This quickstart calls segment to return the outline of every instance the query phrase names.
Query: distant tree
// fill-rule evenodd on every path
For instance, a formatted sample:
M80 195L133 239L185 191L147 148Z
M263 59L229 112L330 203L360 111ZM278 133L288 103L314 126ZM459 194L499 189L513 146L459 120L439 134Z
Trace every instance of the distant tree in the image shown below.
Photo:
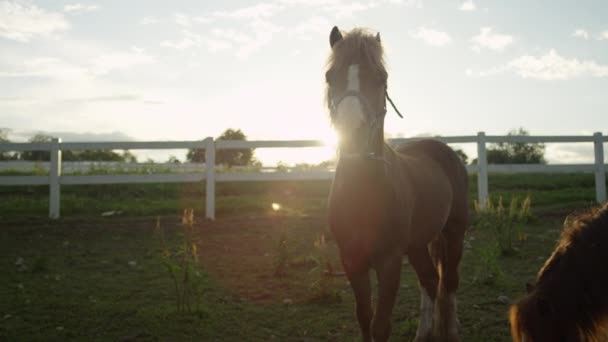
M245 149L221 149L216 151L216 164L222 164L230 166L245 166L250 164L255 161L253 157L253 148L247 148ZM236 140L243 141L247 140L245 134L239 129L226 129L216 140ZM205 162L205 149L190 149L188 152L186 157L189 162Z
M0 161L16 160L19 156L18 153L13 152L1 151L0 152ZM8 134L10 133L10 129L6 128L0 128L0 143L3 142L11 142L8 138Z
M458 156L463 163L463 164L467 165L468 161L468 157L466 153L461 149L454 149L454 151Z
M62 160L67 161L107 161L120 162L125 161L125 158L120 154L111 150L85 150L83 151L64 151L62 154Z
M28 161L50 161L50 151L25 151L21 153L20 159ZM41 134L37 134L31 138L27 141L34 143L43 143L51 141L52 137L47 135Z
M67 150L62 152L62 161L103 161L126 162L137 162L136 157L130 151L126 150L121 154L112 150L89 150L77 151ZM21 160L34 161L50 161L50 151L26 151L21 154ZM38 134L28 140L31 142L50 142L53 137L43 134Z
M332 168L336 166L337 162L337 160L335 159L329 159L331 160L326 160L319 163L318 166L321 168Z
M179 164L182 162L175 156L171 155L167 161L167 163Z
M186 160L190 162L203 163L205 162L205 150L203 149L189 149L186 156Z
M122 156L123 161L126 162L131 163L135 163L137 162L137 158L133 153L128 150L124 150Z
M504 142L493 144L487 149L487 161L491 164L546 164L546 161L544 157L545 149L545 145L541 143L509 142ZM523 128L512 130L508 133L508 136L529 136L529 132ZM477 158L472 162L477 164Z

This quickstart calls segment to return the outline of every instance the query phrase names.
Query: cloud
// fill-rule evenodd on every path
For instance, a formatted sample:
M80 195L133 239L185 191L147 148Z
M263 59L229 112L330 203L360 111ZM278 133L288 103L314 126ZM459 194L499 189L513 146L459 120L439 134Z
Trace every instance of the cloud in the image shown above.
M460 5L459 10L464 11L474 11L476 10L476 6L473 0L466 0Z
M176 24L177 24L180 26L186 27L190 27L192 23L191 18L188 16L182 13L176 13L174 16Z
M274 34L283 31L283 28L276 25L269 21L257 19L250 24L253 34L250 40L245 42L237 50L236 56L240 59L247 59L252 54L271 42Z
M592 144L579 144L548 144L546 150L546 158L549 163L562 164L585 164L594 162L594 152Z
M508 46L514 42L514 38L510 35L504 34L494 33L492 27L483 27L478 35L474 36L471 40L474 44L473 49L475 51L479 51L483 48L485 48L496 51L501 52Z
M138 101L142 99L139 95L129 94L119 94L117 95L96 96L90 97L74 98L70 98L62 99L61 102L70 103L104 103L121 102L125 102Z
M250 55L271 42L276 33L284 31L284 28L278 26L267 20L261 19L254 19L248 24L249 28L243 31L233 29L219 28L214 28L206 36L189 30L183 29L181 32L181 38L173 41L169 40L161 42L161 47L171 48L179 50L204 47L211 52L215 52L234 49L236 57L240 59L247 59Z
M148 65L156 62L156 58L147 54L142 50L137 48L133 48L129 51L125 52L116 51L104 53L86 62L79 64L53 57L40 57L30 58L15 64L2 68L8 71L0 71L0 78L42 77L63 80L71 80L86 79L104 75L115 70L126 70L141 65Z
M160 19L154 16L146 16L140 20L139 24L142 25L151 25L160 23L161 21Z
M161 42L161 47L170 48L178 50L183 50L198 47L203 47L212 52L216 52L229 49L233 46L229 39L224 39L221 37L206 37L200 34L185 29L181 31L182 38L174 41L168 40ZM217 31L217 29L213 31L211 32Z
M73 13L80 12L90 12L95 11L99 9L99 6L95 5L84 5L80 3L75 3L77 4L69 4L64 6L63 10L68 13L75 12Z
M389 3L404 3L411 6L421 5L423 0L369 0L357 2L347 2L340 0L268 0L249 6L239 7L228 10L218 10L202 16L196 16L180 13L174 15L174 21L181 28L179 36L174 39L165 40L160 43L161 47L179 50L184 50L203 47L212 52L227 50L232 50L238 58L245 59L271 42L278 33L285 33L289 36L295 36L300 39L311 39L310 34L325 34L331 25L328 14L338 19L353 17L356 14ZM313 15L302 22L285 27L276 24L275 20L278 14L285 10L296 11L304 8L312 10ZM199 33L193 28L195 23L211 23L216 23L215 27L205 33ZM241 23L237 30L233 29L235 21ZM151 18L145 23L153 23L157 22L156 18Z
M310 38L309 34L326 34L330 26L331 28L331 23L326 17L322 16L315 15L299 23L293 28L289 32L303 38L309 39Z
M359 2L351 3L337 3L326 8L325 9L326 11L334 13L336 19L350 18L354 17L355 13L359 12L363 12L378 6L379 5L375 2L372 1L367 3L357 3Z
M560 55L552 48L550 51L543 55L537 57L529 55L521 56L511 61L505 65L487 70L475 72L470 68L466 70L466 75L472 77L484 77L491 76L508 72L513 72L523 78L533 79L546 81L561 80L568 80L577 78L588 77L603 78L608 76L608 65L603 65L599 64L594 61L586 60L581 61L575 58L569 59Z
M135 66L144 65L148 65L156 63L155 57L147 54L141 49L133 47L130 52L113 52L101 55L93 60L90 69L93 74L98 75L102 75L114 70L128 69Z
M353 17L356 13L366 11L377 7L384 3L403 4L414 7L422 7L422 0L384 0L380 1L372 0L360 2L347 2L339 0L276 0L274 1L262 2L251 6L243 7L228 11L216 11L211 14L215 18L246 19L263 19L267 20L275 16L279 13L287 9L292 9L300 7L304 7L311 8L316 11L330 13L337 19L348 18Z
M38 102L35 100L30 98L19 96L17 97L0 97L0 106L16 106L29 105ZM1 126L0 129L1 131Z
M280 11L286 7L278 3L263 2L254 5L240 8L230 11L217 11L213 12L213 16L221 18L246 19L251 19L268 18L273 16Z
M387 3L396 4L404 4L411 7L422 8L423 6L423 0L386 0Z
M48 57L37 57L25 60L16 65L11 66L10 71L0 71L0 78L38 77L63 79L64 80L70 80L85 77L89 73L86 67L76 65L56 58Z
M249 43L252 39L248 36L236 30L232 29L227 29L215 28L211 32L215 38L231 41L241 44Z
M581 38L582 39L587 40L589 39L589 35L587 31L579 28L580 29L576 29L572 34L573 37Z
M608 30L604 31L599 35L598 40L608 40Z
M410 32L410 36L414 38L422 41L431 46L442 47L448 45L452 41L451 37L445 32L431 29L428 29L424 27L420 27L414 32Z
M160 45L162 47L174 49L178 50L182 50L187 49L193 47L197 45L197 42L196 42L190 38L186 37L181 38L183 39L177 40L166 40L161 42Z
M45 10L27 2L17 1L0 1L0 37L25 43L29 42L34 36L50 36L53 34L70 29L70 25L61 13L51 12Z
M580 61L576 58L568 59L559 55L553 48L547 54L537 57L528 55L522 56L508 63L507 68L514 71L520 76L524 78L530 78L544 80L566 80L585 76L599 78L608 77L608 65L600 65L593 61Z

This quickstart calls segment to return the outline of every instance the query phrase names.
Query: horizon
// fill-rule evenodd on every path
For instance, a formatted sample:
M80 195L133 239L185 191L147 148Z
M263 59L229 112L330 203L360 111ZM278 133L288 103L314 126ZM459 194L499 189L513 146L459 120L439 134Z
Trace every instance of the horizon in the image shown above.
M380 32L385 46L391 96L405 116L403 120L388 112L385 127L388 137L474 135L480 130L489 135L506 135L509 130L522 127L534 135L590 135L598 130L608 135L608 22L608 3L597 0L581 4L564 1L513 2L487 1L376 0L353 2L334 0L286 0L211 2L184 1L170 4L158 1L131 1L128 6L116 1L17 1L0 1L0 49L4 52L0 58L0 127L12 129L8 137L19 142L39 132L71 141L146 140L199 140L207 136L216 137L229 127L243 130L249 140L330 140L333 134L323 102L325 60L330 52L328 35L334 25L345 31L361 25ZM548 144L547 160L570 163L593 159L592 144ZM292 153L281 148L277 155L264 157L269 164L284 161L318 162L332 151ZM472 160L475 148L464 148Z

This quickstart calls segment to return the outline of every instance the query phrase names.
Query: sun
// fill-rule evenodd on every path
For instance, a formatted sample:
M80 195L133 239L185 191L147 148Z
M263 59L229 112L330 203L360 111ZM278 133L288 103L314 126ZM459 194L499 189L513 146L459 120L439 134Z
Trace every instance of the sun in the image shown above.
M321 139L321 141L326 147L335 148L339 142L339 138L338 133L334 130L329 130L325 132Z

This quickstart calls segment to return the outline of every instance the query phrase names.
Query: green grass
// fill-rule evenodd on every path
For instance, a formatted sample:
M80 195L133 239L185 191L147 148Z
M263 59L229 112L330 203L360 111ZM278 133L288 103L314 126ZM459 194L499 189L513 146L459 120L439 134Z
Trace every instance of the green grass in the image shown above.
M357 339L358 329L353 316L353 298L346 283L340 282L333 287L343 298L342 302L319 304L303 302L287 305L281 302L257 304L239 296L219 284L222 279L203 270L201 309L189 314L181 314L176 311L173 284L163 267L159 255L158 242L154 237L154 220L115 220L111 222L79 222L12 226L3 228L0 233L0 247L3 251L0 264L3 271L0 277L0 341L55 341L74 340L111 341L127 336L153 337L160 340L251 341L281 341L324 340L351 341ZM559 222L543 223L525 227L530 237L524 244L517 244L518 253L509 257L501 257L496 260L504 276L492 284L481 281L483 269L479 259L479 249L493 242L492 231L471 230L467 237L468 244L462 265L462 280L458 295L463 341L508 341L507 305L496 300L500 295L515 299L522 294L525 282L534 278L535 273L549 253L558 234ZM402 275L402 286L393 316L395 340L411 340L416 330L419 299L415 276L410 267L405 266ZM308 222L293 218L284 222L312 239L323 227L311 227ZM181 242L179 229L166 229L167 242L177 247ZM256 279L259 271L252 269L243 279ZM266 285L261 282L249 285L262 291ZM201 247L205 248L206 235L201 233ZM20 257L25 269L15 263ZM286 277L295 276L289 270Z
M143 184L62 186L61 191L61 216L66 217L83 217L98 216L105 211L120 210L126 216L134 217L160 215L177 215L186 207L193 207L198 214L204 212L205 202L205 187L203 183L184 183L182 184ZM267 182L221 183L216 185L217 217L239 215L259 214L265 211L271 203L277 202L303 212L321 211L325 208L330 181L308 181L304 182ZM593 174L533 174L501 175L497 174L489 176L489 189L492 197L502 196L507 202L514 196L522 197L530 193L536 209L554 211L560 208L587 206L593 203L595 198L594 178ZM0 220L13 217L44 217L48 215L48 186L2 186L0 190ZM475 176L471 176L469 194L471 201L477 198L477 184Z
M178 341L187 340L220 341L358 341L358 328L353 313L353 295L343 278L337 278L330 286L343 300L316 304L307 300L311 285L319 278L308 266L293 266L281 280L273 278L274 257L280 229L271 229L274 225L288 229L289 255L294 264L316 254L313 240L326 230L325 209L329 182L278 182L272 183L217 184L218 220L214 223L199 221L195 226L201 254L202 290L201 307L188 315L176 311L174 286L162 263L162 252L155 234L155 215L161 215L167 244L177 249L184 241L178 221L182 210L190 205L199 216L204 212L204 190L201 184L168 184L104 186L66 186L62 188L62 220L47 221L47 187L0 187L0 298L0 341L118 341ZM469 229L461 271L461 284L458 294L462 341L510 341L506 316L508 305L497 300L500 295L513 299L523 295L526 281L532 280L554 246L565 213L590 206L594 201L593 175L544 175L490 176L490 191L493 196L502 195L506 203L513 196L531 195L533 220L524 227L528 240L514 243L514 255L494 257L502 276L492 282L486 281L482 254L496 242L493 229ZM412 340L417 326L419 298L414 272L407 264L402 271L402 285L393 316L393 340ZM281 203L284 213L278 218L269 217L269 205L274 202ZM107 210L124 210L122 217L101 218L100 213ZM293 304L285 304L277 293L291 293ZM476 179L472 177L470 199L476 198ZM337 264L334 242L329 240L332 261ZM269 260L265 268L256 260ZM243 265L253 259L254 265Z

